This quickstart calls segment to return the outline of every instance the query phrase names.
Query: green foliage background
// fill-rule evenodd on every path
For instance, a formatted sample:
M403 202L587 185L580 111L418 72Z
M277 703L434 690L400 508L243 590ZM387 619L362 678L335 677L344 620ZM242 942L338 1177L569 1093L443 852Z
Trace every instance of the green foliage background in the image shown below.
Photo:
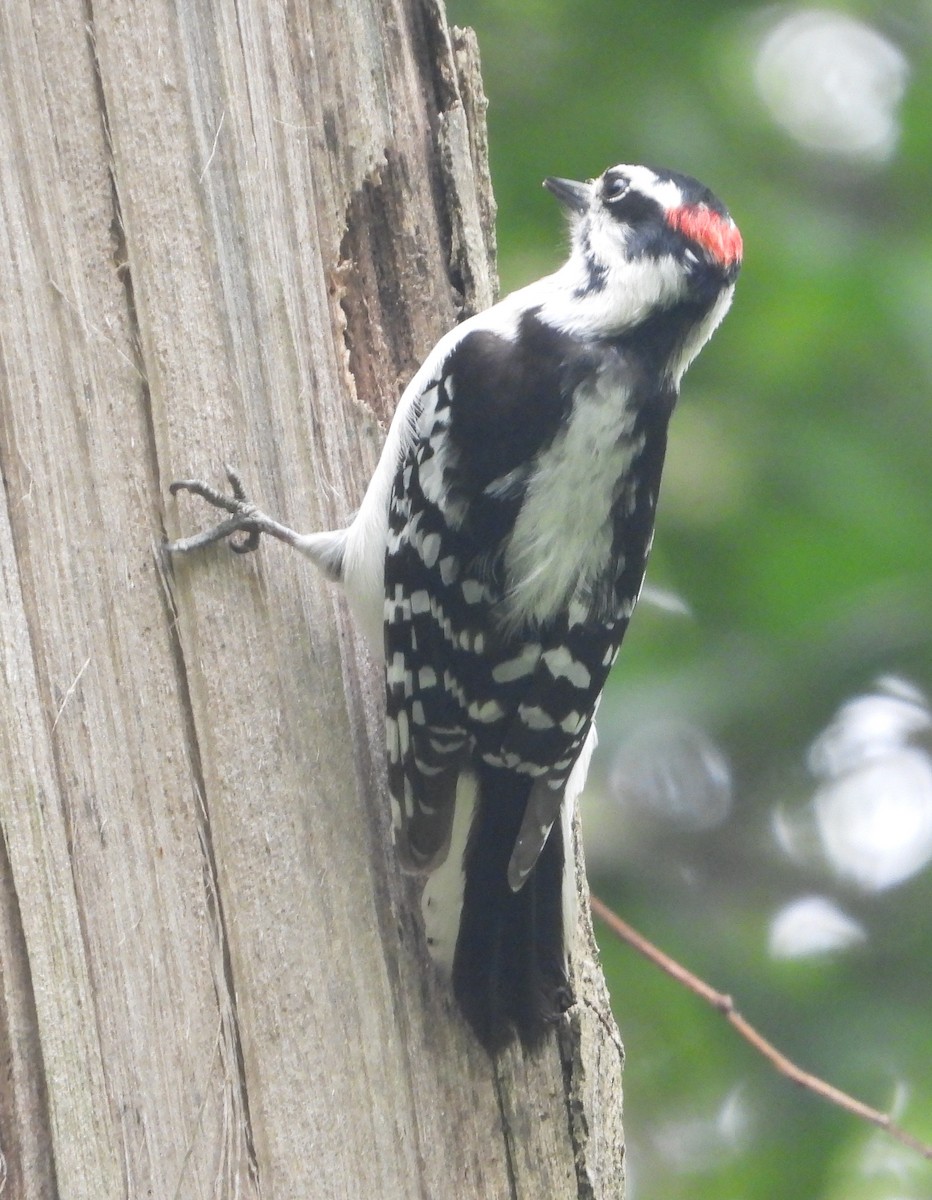
M847 698L870 691L879 675L894 675L932 693L932 505L930 501L932 385L932 4L902 1L835 6L865 22L899 48L910 64L896 152L879 164L807 149L779 128L755 88L754 61L764 23L790 11L741 3L583 0L449 0L450 20L478 31L487 94L503 291L555 268L564 248L560 217L538 183L546 173L587 179L615 162L662 164L697 175L725 200L743 231L746 259L732 314L688 375L674 423L649 582L685 599L690 619L641 606L623 649L599 718L602 744L584 814L595 889L647 934L735 998L743 1012L792 1057L932 1140L932 871L925 868L898 886L871 893L831 873L811 857L787 855L773 832L780 812L806 805L816 786L806 768L807 749ZM930 1165L782 1080L693 998L600 931L604 960L628 1055L625 1098L632 1200L912 1200L932 1196ZM707 735L730 764L733 806L724 820L701 830L632 814L613 794L610 776L619 745L647 720L683 721ZM768 925L779 906L809 892L826 896L862 925L866 939L844 952L785 960L768 953Z

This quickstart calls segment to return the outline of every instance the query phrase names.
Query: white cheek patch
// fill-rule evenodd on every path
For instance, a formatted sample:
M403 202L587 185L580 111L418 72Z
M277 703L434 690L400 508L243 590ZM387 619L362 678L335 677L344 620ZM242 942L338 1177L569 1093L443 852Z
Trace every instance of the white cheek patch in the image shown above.
M640 323L654 311L670 307L682 297L687 285L681 266L671 255L655 258L626 259L618 249L623 242L619 224L605 214L598 220L594 219L590 231L590 244L598 260L605 265L601 287L583 292L584 278L573 274L579 264L571 262L564 270L567 289L553 290L541 307L541 319L564 332L580 335L611 335Z

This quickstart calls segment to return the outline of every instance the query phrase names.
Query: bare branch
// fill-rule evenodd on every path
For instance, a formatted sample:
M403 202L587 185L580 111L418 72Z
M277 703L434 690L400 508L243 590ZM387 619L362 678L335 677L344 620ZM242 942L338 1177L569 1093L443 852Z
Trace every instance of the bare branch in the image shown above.
M591 895L592 913L605 923L616 936L723 1015L744 1040L757 1050L785 1078L851 1114L883 1130L896 1140L932 1162L932 1147L895 1124L889 1115L869 1106L794 1063L759 1032L737 1009L731 996L718 991L645 938L596 896Z

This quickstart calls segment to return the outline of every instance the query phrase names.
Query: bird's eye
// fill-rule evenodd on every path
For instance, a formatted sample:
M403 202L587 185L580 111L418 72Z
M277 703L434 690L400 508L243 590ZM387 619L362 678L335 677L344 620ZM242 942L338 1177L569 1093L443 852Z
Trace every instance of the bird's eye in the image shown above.
M629 188L631 182L624 176L620 175L605 177L602 189L602 197L605 202L611 203L619 200L625 195Z

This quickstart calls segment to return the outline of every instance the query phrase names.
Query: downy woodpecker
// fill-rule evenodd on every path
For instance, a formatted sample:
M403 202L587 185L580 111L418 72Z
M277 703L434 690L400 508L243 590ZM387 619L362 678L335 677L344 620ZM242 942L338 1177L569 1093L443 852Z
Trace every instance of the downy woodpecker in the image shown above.
M171 546L178 553L243 529L239 551L254 549L263 531L297 548L343 586L352 611L385 661L387 758L395 838L402 863L426 876L422 906L429 949L451 978L459 1006L483 1045L494 1052L516 1033L525 1044L537 1043L570 1003L568 961L576 894L570 822L595 743L594 718L602 690L640 592L652 535L669 421L683 375L730 306L742 251L741 235L721 202L695 179L673 172L619 164L589 183L550 178L544 182L570 215L571 253L563 267L459 325L437 343L402 395L371 482L353 523L343 530L301 536L248 504L234 472L232 499L194 480L175 483L233 514L216 529Z

